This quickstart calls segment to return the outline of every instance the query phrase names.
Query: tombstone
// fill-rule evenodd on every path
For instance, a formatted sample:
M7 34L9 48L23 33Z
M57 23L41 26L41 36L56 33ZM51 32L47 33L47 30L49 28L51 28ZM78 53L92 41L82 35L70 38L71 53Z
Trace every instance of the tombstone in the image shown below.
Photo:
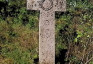
M27 0L27 9L30 10L40 10L39 26L39 64L55 64L55 11L66 11L66 0Z

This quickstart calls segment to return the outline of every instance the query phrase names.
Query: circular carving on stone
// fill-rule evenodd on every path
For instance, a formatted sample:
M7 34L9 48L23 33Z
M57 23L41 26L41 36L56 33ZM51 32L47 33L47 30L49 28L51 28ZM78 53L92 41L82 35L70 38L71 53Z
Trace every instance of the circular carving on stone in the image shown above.
M53 8L53 1L51 0L49 0L51 4L49 8L45 8L43 5L45 1L46 0L41 0L43 1L39 1L39 4L42 9L46 11L47 11Z

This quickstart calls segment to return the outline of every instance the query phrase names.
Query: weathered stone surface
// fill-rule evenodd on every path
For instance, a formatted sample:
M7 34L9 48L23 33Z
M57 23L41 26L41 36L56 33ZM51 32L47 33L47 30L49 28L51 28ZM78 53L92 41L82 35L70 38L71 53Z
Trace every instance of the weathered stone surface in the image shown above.
M55 64L55 11L66 11L66 0L27 0L27 9L30 10L40 10L40 14L39 27L39 64Z
M55 64L55 14L52 8L51 10L47 11L47 12L43 10L40 11L40 18L41 18L43 19L40 19L39 26L39 60L40 64Z
M30 10L40 10L39 3L38 1L42 1L40 0L27 0L27 9Z
M54 0L54 11L66 11L66 0Z
M66 11L66 0L31 0L27 0L27 9L30 10L36 10L45 9L45 8L47 9L45 10L50 10L53 6L54 10L52 11ZM44 7L44 3L47 1L50 3L49 5L50 6L46 8L47 7L45 7ZM48 5L49 4L45 4L46 5Z

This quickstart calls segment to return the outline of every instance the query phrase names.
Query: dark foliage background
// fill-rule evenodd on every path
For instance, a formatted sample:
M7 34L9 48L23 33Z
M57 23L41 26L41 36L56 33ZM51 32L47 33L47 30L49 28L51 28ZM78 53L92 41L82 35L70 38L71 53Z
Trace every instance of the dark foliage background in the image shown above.
M28 11L26 8L26 0L0 0L0 64L38 64L38 34L39 28L38 30L39 16L39 11ZM67 0L67 11L65 12L56 12L56 31L56 64L89 64L93 64L93 1L91 0Z

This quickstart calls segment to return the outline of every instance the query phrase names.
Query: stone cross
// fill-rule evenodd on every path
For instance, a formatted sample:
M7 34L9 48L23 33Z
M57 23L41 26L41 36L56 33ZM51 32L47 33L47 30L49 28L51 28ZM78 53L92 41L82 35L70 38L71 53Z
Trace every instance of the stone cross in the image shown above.
M39 25L39 64L55 64L55 11L66 11L66 0L27 0L27 9L30 10L40 10L40 14Z

